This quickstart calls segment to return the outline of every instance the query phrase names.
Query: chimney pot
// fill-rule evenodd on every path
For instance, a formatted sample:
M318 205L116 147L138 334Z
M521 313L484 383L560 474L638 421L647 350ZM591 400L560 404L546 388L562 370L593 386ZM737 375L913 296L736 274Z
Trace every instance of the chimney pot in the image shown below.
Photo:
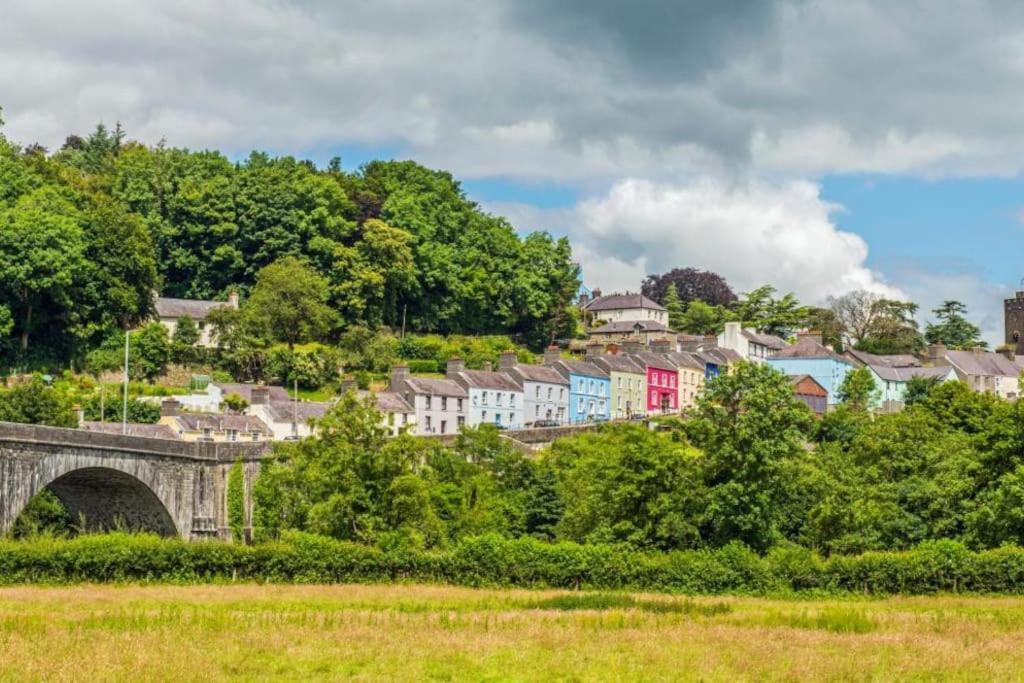
M604 348L602 344L598 342L591 342L586 345L585 357L589 359L602 355Z
M390 391L400 391L402 388L401 383L410 377L410 373L408 365L402 364L397 364L392 366L389 387Z
M492 372L493 370L493 366L491 361L485 361L482 366L483 371L488 372Z
M798 342L806 339L814 342L820 345L823 343L823 337L821 331L811 330L800 332L797 333Z
M561 359L561 350L558 346L552 345L545 349L544 354L544 365L550 365Z
M465 362L461 359L457 357L451 357L447 363L446 370L446 376L450 378L454 377L456 374L465 370Z
M161 406L161 417L167 417L178 415L180 404L176 399L170 398L162 401Z
M672 351L672 342L666 338L659 338L651 341L650 346L651 350L656 353L668 353Z
M502 352L499 363L499 368L503 370L510 369L516 366L518 360L517 353L513 350L507 350Z
M270 388L266 386L256 386L251 389L251 405L265 405L269 403Z

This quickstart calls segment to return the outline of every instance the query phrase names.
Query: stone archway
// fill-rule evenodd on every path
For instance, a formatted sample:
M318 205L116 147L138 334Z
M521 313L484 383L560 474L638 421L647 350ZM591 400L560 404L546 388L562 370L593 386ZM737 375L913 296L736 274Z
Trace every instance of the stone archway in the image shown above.
M155 493L140 479L119 470L102 467L88 467L70 471L54 479L44 487L54 493L67 509L74 523L83 523L87 531L106 531L117 529L132 531L150 531L166 537L178 535L178 530L168 510Z

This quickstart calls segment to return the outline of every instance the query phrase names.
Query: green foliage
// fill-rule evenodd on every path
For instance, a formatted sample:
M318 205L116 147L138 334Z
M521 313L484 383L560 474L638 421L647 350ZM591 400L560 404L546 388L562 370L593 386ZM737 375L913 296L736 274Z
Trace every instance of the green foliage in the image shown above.
M268 378L273 378L290 386L296 381L305 389L318 389L337 380L342 362L342 353L331 347L314 343L291 349L285 346L275 346L268 350L265 373Z
M60 427L76 427L76 419L68 399L54 388L46 385L40 378L34 377L28 382L19 384L8 390L0 392L0 421L46 425Z
M932 311L938 321L926 325L925 338L929 344L941 343L952 349L969 349L975 347L987 348L987 343L980 339L980 329L966 318L967 308L963 303L951 299Z
M808 309L800 305L792 293L788 293L777 300L774 296L776 289L769 285L764 285L744 295L735 305L733 310L737 319L741 321L745 327L751 327L764 333L776 335L784 338L803 326L808 314Z
M684 330L682 317L686 307L681 299L677 288L674 283L670 283L666 288L665 294L663 298L662 304L666 309L668 314L669 328L678 331Z
M45 489L32 498L18 516L10 532L11 536L16 539L23 539L38 536L66 536L72 532L74 522L63 503L49 489Z
M123 403L121 392L106 391L105 396L101 396L100 391L96 391L80 404L84 412L84 419L94 421L122 422ZM137 423L155 423L159 421L160 415L160 405L156 402L140 400L131 396L128 401L128 422Z
M880 393L875 382L874 377L870 369L866 367L860 367L847 372L838 390L837 395L838 400L853 410L865 411L877 403L880 397Z
M227 408L233 412L239 413L249 406L249 403L240 395L236 393L231 393L224 397L224 403Z
M337 314L327 305L328 291L327 283L317 272L290 255L268 265L259 271L254 289L244 308L245 316L254 329L259 330L264 338L286 343L290 351L299 343L322 340L335 325Z
M232 534L232 538L237 542L245 541L244 478L243 464L239 459L229 469L227 480L226 495L228 524Z
M438 373L442 371L440 364L436 360L430 359L414 359L407 361L407 364L411 373L416 374Z
M178 319L171 341L172 345L172 357L175 362L184 365L193 364L197 359L198 354L196 346L200 339L201 335L200 331L194 320L187 314Z
M130 332L128 369L130 378L137 380L152 380L163 375L171 358L172 346L165 327L159 323L154 322L146 325L140 329ZM91 372L97 374L108 371L119 371L123 369L125 339L124 332L119 331L107 337L99 347L88 354L85 366Z
M683 314L677 319L678 326L673 329L693 334L705 335L720 334L724 328L725 322L732 319L732 315L725 307L711 305L701 301L697 300L690 303Z

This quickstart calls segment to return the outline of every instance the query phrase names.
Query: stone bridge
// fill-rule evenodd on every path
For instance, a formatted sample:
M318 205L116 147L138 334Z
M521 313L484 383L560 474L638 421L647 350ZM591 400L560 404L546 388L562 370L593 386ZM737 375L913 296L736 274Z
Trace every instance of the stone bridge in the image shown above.
M121 526L133 530L150 530L165 536L180 536L187 539L208 537L229 538L226 496L228 470L238 460L243 461L246 526L251 526L252 488L261 460L269 451L269 443L195 443L0 422L0 533L7 532L30 499L44 489L49 489L61 500L76 521L83 520L89 529L100 530Z

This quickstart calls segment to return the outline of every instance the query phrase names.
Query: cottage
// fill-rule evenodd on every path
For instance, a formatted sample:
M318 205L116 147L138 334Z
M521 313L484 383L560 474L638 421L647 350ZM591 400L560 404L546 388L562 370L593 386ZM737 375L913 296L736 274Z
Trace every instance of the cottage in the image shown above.
M1007 351L1007 355L986 351L980 348L964 351L947 349L942 343L929 346L928 352L930 361L936 366L949 366L953 368L958 379L968 385L973 391L992 393L1002 398L1015 399L1019 396L1019 380L1022 368L1011 349Z
M526 427L542 424L551 426L567 422L569 414L569 381L553 368L541 365L518 364L515 352L507 351L502 354L499 366L501 372L505 373L523 393L523 422ZM553 353L559 353L556 346Z
M548 350L545 354L545 364L560 373L569 383L569 421L574 424L610 420L610 395L611 385L609 373L592 363L584 361L568 360L559 358L556 351Z
M847 373L855 367L853 362L840 356L823 345L820 333L799 333L797 343L777 352L767 359L767 363L787 375L794 376L809 375L828 392L828 404L832 405L838 403L837 392Z
M760 333L753 329L743 328L741 322L726 322L722 333L717 336L717 346L722 349L728 349L736 353L743 359L754 362L765 362L770 356L786 347L787 343L778 336Z
M920 365L901 367L883 363L866 365L874 379L878 396L872 407L883 412L890 412L902 410L908 382L912 377L932 378L939 382L952 381L958 379L955 370L950 366L924 367Z
M372 397L375 402L375 407L382 414L381 424L388 429L389 435L394 436L404 433L415 435L417 433L415 407L401 395L395 392L358 392L361 397Z
M421 435L457 433L466 422L468 410L468 391L451 379L420 378L411 376L407 365L394 365L392 369L389 391L398 394L414 408L417 433Z
M227 307L236 309L240 306L237 292L232 291L228 296L227 301L198 300L163 297L155 297L154 306L157 320L167 329L169 336L173 337L180 319L187 316L194 321L200 333L197 346L210 347L216 346L216 341L213 337L211 328L207 325L206 320L210 312L218 308Z
M625 354L601 354L598 346L588 347L587 360L609 373L611 400L611 418L616 419L627 419L647 414L647 373L645 368Z
M251 415L228 414L220 415L199 413L181 412L179 402L172 398L162 401L159 424L169 427L178 439L187 441L224 442L258 442L272 439L273 434L267 425L258 417Z
M815 416L820 417L824 415L827 410L828 400L828 391L810 375L789 376L789 380L793 388L795 399L807 405Z
M524 391L507 373L492 371L490 363L486 364L483 370L467 370L462 359L454 358L448 361L446 376L460 385L468 393L468 424L473 427L483 424L493 424L499 428L512 429L521 428L524 421Z
M668 353L657 353L654 349L665 350L665 341L659 345L656 341L656 346L649 349L642 349L632 344L627 344L623 349L629 358L646 371L646 411L648 415L672 413L678 412L680 408L679 395L679 367L676 362L670 359Z
M219 413L224 411L226 399L230 396L235 395L251 405L253 402L252 391L266 389L269 393L269 400L276 402L286 402L291 400L290 394L284 387L278 386L238 383L217 382L208 384L204 390L185 395L176 395L172 397L179 403L181 409L191 412Z
M654 338L663 336L670 331L666 325L660 322L652 320L636 320L632 321L616 321L608 322L594 329L590 330L587 334L589 341L605 344L614 343L620 343L628 339L639 339L643 344L647 344Z
M624 322L649 321L663 325L668 325L668 314L665 307L643 295L630 293L602 296L600 290L594 289L593 298L584 297L581 304L585 320L589 322L600 321L604 323L615 322Z
M247 414L258 417L269 427L275 440L291 440L315 435L315 422L323 417L332 407L332 403L324 402L300 401L281 397L271 386L255 386L249 393L249 406L246 410Z

